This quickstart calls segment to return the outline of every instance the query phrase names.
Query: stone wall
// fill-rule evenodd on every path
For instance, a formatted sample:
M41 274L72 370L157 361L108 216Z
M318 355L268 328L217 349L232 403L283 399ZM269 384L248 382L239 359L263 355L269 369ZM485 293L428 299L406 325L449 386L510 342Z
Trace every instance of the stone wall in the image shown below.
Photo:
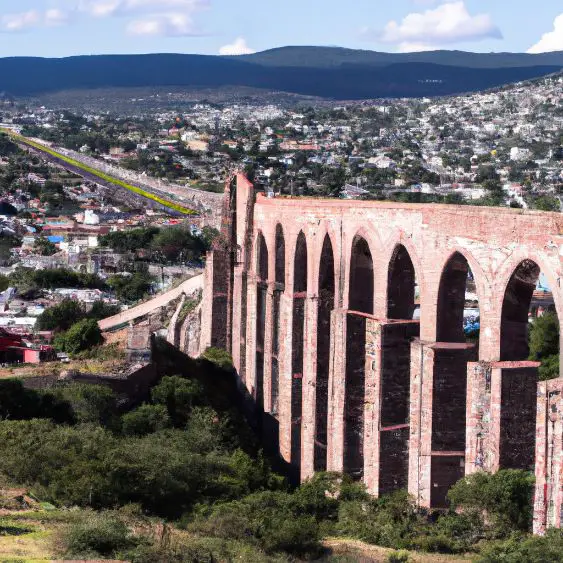
M214 250L206 271L202 315L202 347L211 343L230 349L242 384L279 431L279 455L302 480L318 469L345 470L364 481L374 495L406 486L421 506L445 507L448 488L463 475L478 470L496 471L500 468L538 468L538 429L534 445L538 364L527 361L526 327L531 295L540 268L552 290L557 314L562 315L563 215L501 208L366 202L297 198L265 198L240 174L229 183L224 208L223 246ZM478 342L466 342L462 326L466 278L471 270L478 298L481 328ZM419 289L420 321L413 322L415 278Z

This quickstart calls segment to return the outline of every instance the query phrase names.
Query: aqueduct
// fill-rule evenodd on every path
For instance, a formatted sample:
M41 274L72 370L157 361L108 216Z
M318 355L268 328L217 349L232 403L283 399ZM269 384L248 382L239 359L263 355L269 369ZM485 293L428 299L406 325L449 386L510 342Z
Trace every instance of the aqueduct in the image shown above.
M344 471L364 480L370 492L377 495L406 487L422 507L443 507L449 487L466 473L510 467L535 470L536 480L534 527L540 533L548 526L561 526L563 491L563 377L538 384L538 362L528 361L528 311L540 272L546 277L559 318L563 313L562 271L563 218L560 214L482 207L406 204L302 198L266 198L243 175L236 175L226 186L221 241L209 255L205 273L201 347L219 346L231 351L240 380L254 400L258 411L275 422L278 453L302 480L320 470ZM468 278L473 281L480 314L480 337L468 341L463 328Z

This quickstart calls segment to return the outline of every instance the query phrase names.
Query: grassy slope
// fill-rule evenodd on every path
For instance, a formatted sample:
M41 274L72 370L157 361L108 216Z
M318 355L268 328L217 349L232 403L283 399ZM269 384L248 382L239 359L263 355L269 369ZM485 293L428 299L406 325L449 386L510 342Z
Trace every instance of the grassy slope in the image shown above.
M127 183L86 165L76 160L66 156L48 147L8 130L1 130L10 135L15 141L19 142L55 157L64 162L79 169L89 173L105 181L121 187L174 210L186 215L191 215L197 212L169 200L164 199L140 188Z
M13 561L29 563L52 561L63 556L64 546L61 541L61 533L65 527L81 518L85 511L77 510L54 510L50 511L35 510L19 512L0 517L0 523L13 531L14 535L0 535L0 561ZM393 550L372 545L360 541L341 538L327 538L322 544L328 549L328 554L318 560L326 563L344 561L348 563L356 562L369 563L386 563L390 554L397 553ZM409 554L409 561L413 563L466 563L473 560L472 556L457 556L411 552L404 552ZM223 543L215 538L198 537L179 529L171 527L171 542L190 543L196 540L201 545L217 546ZM158 535L159 519L152 519L152 522L145 523L142 532ZM231 549L244 549L233 540ZM271 561L287 561L282 556Z

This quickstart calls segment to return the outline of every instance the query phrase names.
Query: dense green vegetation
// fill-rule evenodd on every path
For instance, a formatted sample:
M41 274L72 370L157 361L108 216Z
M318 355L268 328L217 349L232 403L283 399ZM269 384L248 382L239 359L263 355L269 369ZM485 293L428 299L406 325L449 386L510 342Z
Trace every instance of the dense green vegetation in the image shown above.
M492 475L481 473L463 479L450 491L451 511L433 514L418 509L404 490L376 500L368 495L363 485L342 474L321 473L294 490L271 469L236 404L235 382L230 372L228 354L211 348L202 360L186 362L179 374L162 377L145 402L128 412L120 411L117 397L106 387L69 383L41 392L26 390L15 380L0 381L0 476L31 491L35 497L59 507L79 506L87 511L76 513L59 538L69 558L99 557L120 558L135 562L164 561L287 561L319 558L324 553L322 538L329 536L358 539L393 549L448 553L473 552L482 562L527 561L561 561L563 534L552 530L546 539L529 537L533 477L525 471L508 470ZM157 536L149 530L160 518L170 523L169 531ZM390 561L406 560L397 552Z
M149 274L147 270L140 270L128 275L114 275L108 279L108 285L115 293L116 298L122 302L127 302L131 303L140 300L148 294L154 281L154 277Z
M160 228L155 227L139 228L123 231L111 232L100 238L100 246L114 249L118 253L133 253L137 259L142 259L156 261L162 263L195 262L199 263L211 247L212 242L217 235L217 231L210 227L204 227L200 235L195 235L188 229L182 226Z
M80 273L66 268L40 269L36 270L19 266L15 271L8 276L10 285L18 289L21 295L30 295L37 294L42 290L50 290L58 288L101 289L105 289L105 283L101 278L94 274Z
M67 330L75 323L86 318L98 320L117 314L121 309L117 306L107 304L101 301L95 302L91 309L87 311L83 304L78 301L71 299L64 299L62 302L46 310L37 318L36 327L38 330L62 332Z
M57 350L75 356L80 353L91 350L101 345L104 341L102 334L98 326L98 321L102 319L116 314L120 311L120 307L107 304L101 301L96 302L88 312L83 304L73 299L65 299L60 303L46 310L37 318L35 329L42 331L52 331L56 333L54 345Z
M54 342L54 347L63 352L74 355L101 345L104 341L98 322L94 319L82 319L71 326L67 331L56 336Z
M541 316L535 319L530 326L529 333L530 360L541 361L541 365L539 369L540 380L548 380L559 376L559 333L560 335L559 321L555 311L547 311Z

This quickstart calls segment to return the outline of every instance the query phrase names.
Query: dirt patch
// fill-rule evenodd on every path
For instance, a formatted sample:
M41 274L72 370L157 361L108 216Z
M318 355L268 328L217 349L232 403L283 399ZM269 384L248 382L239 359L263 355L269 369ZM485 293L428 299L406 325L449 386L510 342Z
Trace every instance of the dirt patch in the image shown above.
M329 538L322 542L325 547L331 550L334 555L353 557L357 563L386 563L390 554L397 551L365 543L359 540L335 538ZM409 552L409 562L414 563L466 563L471 561L475 558L469 555L465 556L453 555L432 554L413 552Z

